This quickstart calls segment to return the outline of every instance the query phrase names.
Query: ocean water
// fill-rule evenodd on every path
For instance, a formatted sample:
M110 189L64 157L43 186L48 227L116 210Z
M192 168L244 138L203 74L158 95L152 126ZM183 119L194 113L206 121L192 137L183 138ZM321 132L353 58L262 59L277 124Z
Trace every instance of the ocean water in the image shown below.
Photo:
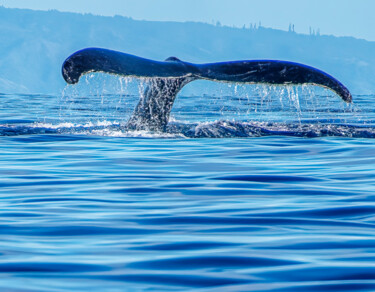
M90 75L76 87L67 87L61 95L42 95L0 94L0 291L339 291L375 291L375 124L374 95L354 95L354 104L347 105L329 91L310 87L237 86L204 84L188 88L179 95L172 113L170 125L165 133L130 132L123 128L145 84L123 79L112 82L90 81Z

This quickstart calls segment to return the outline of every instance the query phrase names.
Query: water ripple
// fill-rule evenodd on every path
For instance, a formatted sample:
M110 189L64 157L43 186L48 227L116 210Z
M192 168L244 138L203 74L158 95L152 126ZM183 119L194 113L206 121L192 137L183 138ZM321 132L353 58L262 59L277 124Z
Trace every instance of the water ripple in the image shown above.
M345 105L325 95L318 96L319 102L310 96L300 96L300 112L296 112L293 102L273 95L236 96L220 94L220 98L205 98L206 103L201 106L201 96L179 97L167 133L129 132L124 125L133 108L126 106L120 100L134 97L114 95L60 98L37 96L2 95L2 105L11 106L0 111L0 254L0 291L219 291L375 291L375 181L374 156L375 110L371 107L373 96L355 96L356 105ZM18 110L24 106L27 99L29 107L27 111Z

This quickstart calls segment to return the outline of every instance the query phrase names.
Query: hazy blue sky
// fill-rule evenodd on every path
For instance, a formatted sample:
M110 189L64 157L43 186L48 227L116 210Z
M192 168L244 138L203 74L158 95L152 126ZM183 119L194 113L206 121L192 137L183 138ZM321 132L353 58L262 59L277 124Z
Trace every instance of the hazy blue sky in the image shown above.
M226 25L234 25L240 27L261 21L263 26L287 30L290 23L294 23L296 32L308 33L311 26L314 30L319 29L322 34L331 34L339 36L350 36L375 41L375 19L373 15L375 10L375 0L251 0L62 0L0 0L0 6L39 9L56 9L61 11L84 12L102 15L120 15L129 16L135 19L187 21L199 21L211 23L218 21Z

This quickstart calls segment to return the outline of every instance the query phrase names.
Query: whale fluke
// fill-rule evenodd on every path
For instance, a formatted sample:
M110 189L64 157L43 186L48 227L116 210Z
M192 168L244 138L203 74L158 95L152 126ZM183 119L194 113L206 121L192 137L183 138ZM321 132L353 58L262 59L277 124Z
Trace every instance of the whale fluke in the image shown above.
M165 129L176 96L183 86L192 81L199 79L227 82L254 84L256 83L278 85L294 85L309 84L327 88L339 95L346 102L352 102L352 96L348 89L340 82L330 75L318 69L305 65L293 62L272 60L252 60L199 64L195 64L182 61L175 57L171 57L163 61L155 61L120 52L98 48L88 48L76 52L66 59L62 67L62 73L66 82L70 84L76 84L82 75L91 72L101 72L125 76L141 77L154 79L152 83L145 91L128 123L129 127L135 129L161 130Z

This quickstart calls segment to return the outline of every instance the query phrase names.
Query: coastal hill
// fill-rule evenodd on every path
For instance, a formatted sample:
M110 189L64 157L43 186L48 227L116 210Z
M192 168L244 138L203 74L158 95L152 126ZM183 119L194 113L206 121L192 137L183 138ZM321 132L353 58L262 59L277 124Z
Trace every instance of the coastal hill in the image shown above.
M199 63L245 59L280 59L304 63L321 69L334 76L347 85L354 94L375 93L375 43L349 37L339 37L315 34L307 35L256 26L239 28L191 22L163 22L141 21L119 16L110 17L96 16L89 14L66 13L55 11L38 11L0 7L0 93L58 93L64 88L65 84L61 76L61 66L66 57L75 51L87 47L104 47L158 60L163 60L172 55L186 61Z

